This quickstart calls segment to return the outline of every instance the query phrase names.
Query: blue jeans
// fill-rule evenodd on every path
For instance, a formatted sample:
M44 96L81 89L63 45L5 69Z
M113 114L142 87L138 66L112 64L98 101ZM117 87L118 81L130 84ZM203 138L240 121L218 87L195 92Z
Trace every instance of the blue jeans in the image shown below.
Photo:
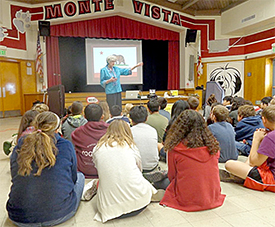
M237 142L235 142L237 150L240 152L241 152L242 155L247 156L251 153L250 152L251 147L247 144L235 141Z
M14 224L20 227L35 227L50 226L54 226L64 222L68 220L74 216L79 206L79 205L84 187L85 182L85 178L83 174L84 173L78 172L77 175L77 180L74 187L74 190L76 194L77 200L76 205L74 210L65 216L61 218L54 220L49 221L41 223L23 223L15 222L13 221Z

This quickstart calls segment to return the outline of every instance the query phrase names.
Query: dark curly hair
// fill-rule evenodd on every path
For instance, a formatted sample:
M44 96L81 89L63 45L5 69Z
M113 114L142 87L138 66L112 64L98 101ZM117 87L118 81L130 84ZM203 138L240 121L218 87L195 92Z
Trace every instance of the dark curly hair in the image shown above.
M202 116L197 111L191 110L184 110L174 122L171 127L167 134L166 141L165 139L164 149L167 151L171 150L177 145L181 142L185 145L190 148L194 148L206 146L209 150L210 154L214 155L220 150L219 143L208 128Z

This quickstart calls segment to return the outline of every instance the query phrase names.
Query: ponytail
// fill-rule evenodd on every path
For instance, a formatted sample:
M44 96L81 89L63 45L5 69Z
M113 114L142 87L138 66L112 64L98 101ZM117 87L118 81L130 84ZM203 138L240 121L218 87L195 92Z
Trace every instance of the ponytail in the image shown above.
M17 152L18 152L18 156L17 160L19 168L18 169L18 174L22 176L30 175L33 169L35 163L38 169L36 173L33 174L36 176L40 176L44 168L49 167L55 166L56 160L57 149L55 145L55 135L56 125L59 124L59 118L54 113L48 112L44 112L37 115L34 124L37 129L38 124L42 129L38 129L25 137L22 145Z

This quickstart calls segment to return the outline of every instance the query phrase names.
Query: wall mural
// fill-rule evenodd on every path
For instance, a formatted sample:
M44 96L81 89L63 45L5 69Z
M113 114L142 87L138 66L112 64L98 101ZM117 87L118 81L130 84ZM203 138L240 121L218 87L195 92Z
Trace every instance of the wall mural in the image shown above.
M15 15L15 18L13 18L13 23L16 28L20 33L24 34L26 31L26 29L30 28L31 24L30 21L31 23L31 16L29 12L30 11L24 12L22 12L22 8L21 10L17 11Z
M208 64L207 67L207 77L208 81L215 81L219 83L220 85L224 90L224 95L227 96L229 95L234 96L242 96L243 98L243 92L244 70L244 63L243 61L240 61L236 62L229 62L231 63L225 62Z
M8 36L7 29L6 29L2 27L0 27L0 42L4 40L4 38Z

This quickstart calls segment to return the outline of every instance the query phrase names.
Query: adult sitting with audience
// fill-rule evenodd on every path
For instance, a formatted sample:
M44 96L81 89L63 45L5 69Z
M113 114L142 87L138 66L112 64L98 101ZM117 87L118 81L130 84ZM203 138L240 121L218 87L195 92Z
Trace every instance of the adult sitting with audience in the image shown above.
M72 115L67 117L65 121L63 123L61 129L63 135L65 139L72 141L71 138L71 133L77 128L87 123L87 121L82 115L83 109L83 105L80 101L77 101L73 102L71 107Z
M103 111L101 107L97 104L90 104L85 107L84 113L85 117L88 121L85 125L78 127L71 135L73 144L75 145L76 154L77 158L77 166L78 170L84 174L86 178L98 178L97 170L96 169L92 157L92 153L93 149L96 145L99 140L106 132L109 125L103 121Z

